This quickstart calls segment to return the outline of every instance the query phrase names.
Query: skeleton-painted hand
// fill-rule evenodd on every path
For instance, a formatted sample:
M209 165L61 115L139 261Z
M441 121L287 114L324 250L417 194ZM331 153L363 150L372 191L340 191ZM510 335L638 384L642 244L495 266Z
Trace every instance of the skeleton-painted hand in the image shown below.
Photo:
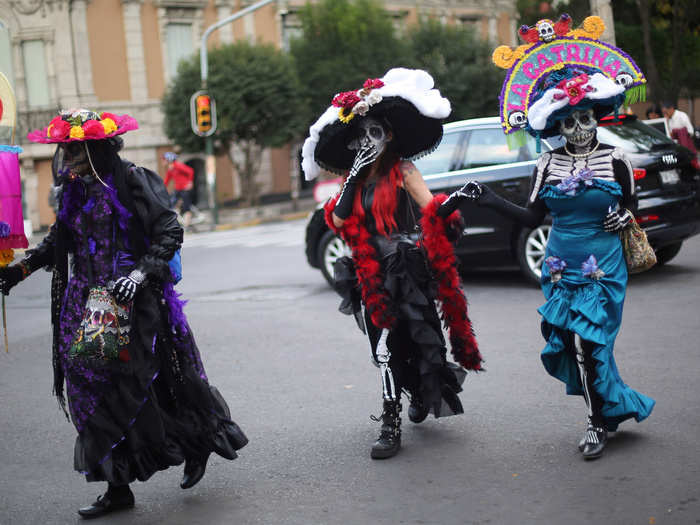
M138 290L144 283L146 276L142 271L135 269L128 276L119 278L114 284L112 291L116 300L121 303L126 303L132 300Z
M464 200L477 201L480 197L482 193L482 185L475 181L469 181L462 186L462 187L451 194L448 198L439 208L437 212L442 218L447 217L458 208L459 204Z
M371 144L366 144L361 146L355 158L352 166L343 186L334 210L335 215L341 219L347 219L351 214L353 206L354 197L360 171L366 166L372 163L378 156L377 150L375 146Z
M351 182L356 182L358 175L363 168L376 160L379 155L379 153L375 145L370 143L362 145L359 149L349 173L346 183Z
M605 218L603 224L604 230L611 233L620 231L627 227L634 219L631 213L625 209L610 212Z

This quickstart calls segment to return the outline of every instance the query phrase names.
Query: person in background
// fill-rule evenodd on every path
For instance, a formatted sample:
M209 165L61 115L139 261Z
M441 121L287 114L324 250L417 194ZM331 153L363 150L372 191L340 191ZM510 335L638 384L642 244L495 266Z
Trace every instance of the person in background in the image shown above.
M189 229L192 218L191 206L192 206L191 192L193 187L194 169L181 162L177 161L177 154L169 151L163 154L163 160L167 170L164 182L166 189L172 180L174 183L174 202L181 202L180 214L183 216L185 229Z
M689 117L686 113L675 108L675 104L670 101L664 101L661 108L664 117L667 121L669 130L673 134L674 130L685 128L689 136L693 136L694 129Z
M661 111L657 105L651 105L646 111L646 119L648 120L657 119L662 117Z

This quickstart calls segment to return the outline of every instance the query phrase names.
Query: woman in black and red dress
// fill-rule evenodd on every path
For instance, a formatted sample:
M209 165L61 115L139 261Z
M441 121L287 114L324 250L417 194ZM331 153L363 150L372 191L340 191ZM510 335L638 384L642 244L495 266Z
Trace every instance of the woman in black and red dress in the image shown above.
M384 400L381 432L371 451L371 458L389 458L399 451L401 438L400 399L403 391L410 397L409 420L421 423L431 411L437 417L463 413L458 395L467 370L480 370L482 362L467 314L465 296L461 290L453 248L447 234L461 231L461 220L456 209L461 199L469 197L462 191L433 197L411 159L432 151L442 139L442 120L450 113L450 103L435 90L430 75L421 70L392 69L381 79L368 79L361 90L343 93L334 97L333 104L311 128L303 152L303 165L307 179L315 178L320 169L348 173L341 192L326 204L326 220L330 228L343 238L352 250L353 257L340 259L335 266L336 287L343 298L341 312L355 314L359 326L369 337L373 360L380 370ZM447 361L445 342L435 300L440 302L454 357L461 366Z

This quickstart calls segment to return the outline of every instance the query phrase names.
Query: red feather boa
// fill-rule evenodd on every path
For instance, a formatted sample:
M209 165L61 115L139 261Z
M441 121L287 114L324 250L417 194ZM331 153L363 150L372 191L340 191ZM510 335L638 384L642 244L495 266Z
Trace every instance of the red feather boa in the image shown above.
M481 370L482 360L467 312L467 301L463 292L457 270L454 249L445 232L445 228L460 222L459 212L455 212L445 220L436 214L438 208L447 198L446 194L436 196L422 211L423 215L420 221L423 232L422 245L426 251L430 266L438 283L438 298L441 304L442 316L448 331L453 356L460 365L469 370ZM390 312L390 299L382 286L382 278L375 250L369 242L371 236L362 222L354 214L346 220L340 229L333 224L332 214L339 194L324 205L326 223L330 229L343 238L352 250L355 267L361 290L362 299L371 316L372 321L377 327L390 329L396 319Z
M462 291L461 284L457 269L457 262L453 246L446 236L446 228L460 222L459 211L455 212L446 219L440 217L437 213L438 208L448 197L440 193L423 209L420 222L423 233L422 243L426 251L430 265L438 285L438 297L441 302L442 316L448 331L453 356L460 365L469 370L482 370L482 359L468 314L466 297Z
M387 292L383 289L379 263L373 246L368 242L371 236L361 220L355 215L351 215L344 223L342 228L338 229L333 223L332 214L339 196L339 194L324 205L326 223L332 231L341 236L351 249L357 277L360 284L360 289L363 302L371 317L373 324L378 327L390 329L395 322L395 318L389 311L390 302Z

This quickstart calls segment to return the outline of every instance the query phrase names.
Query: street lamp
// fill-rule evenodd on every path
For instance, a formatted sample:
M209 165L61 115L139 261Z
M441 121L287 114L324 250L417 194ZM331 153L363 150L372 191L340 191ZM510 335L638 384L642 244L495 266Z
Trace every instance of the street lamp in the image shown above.
M200 46L201 89L206 93L208 76L208 58L207 40L213 32L221 27L257 10L258 9L277 0L262 0L225 18L208 27L204 32L201 39ZM206 167L206 177L209 195L209 201L212 205L213 219L214 225L218 225L218 206L216 200L216 164L214 154L213 139L212 137L213 131L207 132L205 139Z

